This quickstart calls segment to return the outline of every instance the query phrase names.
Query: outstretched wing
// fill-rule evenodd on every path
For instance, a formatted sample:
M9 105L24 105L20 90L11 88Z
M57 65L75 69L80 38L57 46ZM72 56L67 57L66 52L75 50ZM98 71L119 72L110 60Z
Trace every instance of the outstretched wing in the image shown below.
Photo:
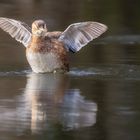
M88 43L92 40L98 37L102 34L107 30L107 26L103 24L96 22L82 22L80 23L76 23L72 24L63 32L59 38L59 40L63 42L65 45L65 46L67 49L73 51L71 52L76 52L78 51Z
M26 48L31 40L31 28L26 24L22 22L12 19L0 17L0 28L8 33L14 38L18 41L22 43Z

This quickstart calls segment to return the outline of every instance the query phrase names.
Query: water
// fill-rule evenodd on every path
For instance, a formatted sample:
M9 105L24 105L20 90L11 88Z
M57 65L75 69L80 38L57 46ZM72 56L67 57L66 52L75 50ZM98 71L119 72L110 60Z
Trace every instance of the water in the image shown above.
M47 140L74 140L94 140L116 140L120 139L131 140L140 140L140 101L140 85L140 38L139 33L140 29L139 8L140 1L134 1L132 2L128 0L123 1L119 0L106 1L102 0L69 0L67 1L63 0L57 1L47 0L29 0L27 1L17 0L6 1L0 0L0 16L14 18L25 22L31 24L33 20L40 18L46 20L49 30L63 30L70 24L76 22L88 20L93 20L108 24L109 30L101 37L93 41L76 54L70 54L70 72L63 74L36 74L32 72L27 62L25 55L25 49L22 45L18 43L8 35L2 31L0 31L0 140Z

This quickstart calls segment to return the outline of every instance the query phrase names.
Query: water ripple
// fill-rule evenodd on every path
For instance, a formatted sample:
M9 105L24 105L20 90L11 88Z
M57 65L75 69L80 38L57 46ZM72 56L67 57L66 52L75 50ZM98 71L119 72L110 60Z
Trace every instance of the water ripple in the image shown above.
M89 77L103 79L115 79L132 80L140 80L140 66L136 65L132 65L120 64L116 64L112 65L97 65L91 68L76 68L70 69L72 70L68 73L72 76L79 77Z
M0 77L11 76L23 76L30 73L30 70L23 70L21 71L0 71Z
M86 77L90 78L107 79L115 79L132 80L140 80L140 67L139 65L135 65L119 64L109 65L110 64L106 65L96 65L92 67L89 68L85 67L77 67L71 68L71 69L67 74L68 76L75 77ZM21 71L9 71L3 72L5 71L0 71L0 77L4 77L19 76L25 76L30 74L31 72L32 74L31 70L23 70Z
M108 36L104 38L100 39L96 39L98 40L93 43L96 44L104 44L102 45L109 44L115 44L113 43L118 44L129 45L140 44L140 35L115 35L113 36Z

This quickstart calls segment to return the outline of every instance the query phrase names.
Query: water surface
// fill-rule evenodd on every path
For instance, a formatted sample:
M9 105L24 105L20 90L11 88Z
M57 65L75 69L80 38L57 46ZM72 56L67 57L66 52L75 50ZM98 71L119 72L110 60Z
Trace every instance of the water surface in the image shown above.
M139 36L140 29L139 6L140 2L136 0L132 2L128 0L123 1L119 0L114 0L110 1L104 0L70 0L66 1L64 0L57 1L47 0L11 0L10 2L7 0L0 0L0 16L13 18L24 21L30 25L32 21L39 18L44 19L47 23L49 30L63 30L70 24L75 22L91 20L98 21L108 25L109 30L102 36L89 44L79 52L75 54L70 53L70 72L63 74L36 74L32 72L27 62L25 55L25 49L22 45L18 43L7 34L0 30L0 140L47 140L67 140L94 140L116 140L121 139L136 140L140 140L140 101L140 85L140 34Z

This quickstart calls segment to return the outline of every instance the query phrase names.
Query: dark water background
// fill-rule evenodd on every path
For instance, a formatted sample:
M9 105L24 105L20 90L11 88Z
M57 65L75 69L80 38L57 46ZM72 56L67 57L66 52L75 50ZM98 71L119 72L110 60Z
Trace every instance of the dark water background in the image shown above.
M87 21L91 20L100 22L106 24L109 29L102 37L93 41L76 54L70 54L71 66L70 72L66 74L36 74L32 73L25 57L25 48L4 32L0 30L0 140L116 140L120 139L131 140L140 140L140 52L140 1L136 0L58 0L0 0L0 16L12 18L20 20L30 24L36 19L44 19L47 23L49 30L64 30L69 24L82 21Z

